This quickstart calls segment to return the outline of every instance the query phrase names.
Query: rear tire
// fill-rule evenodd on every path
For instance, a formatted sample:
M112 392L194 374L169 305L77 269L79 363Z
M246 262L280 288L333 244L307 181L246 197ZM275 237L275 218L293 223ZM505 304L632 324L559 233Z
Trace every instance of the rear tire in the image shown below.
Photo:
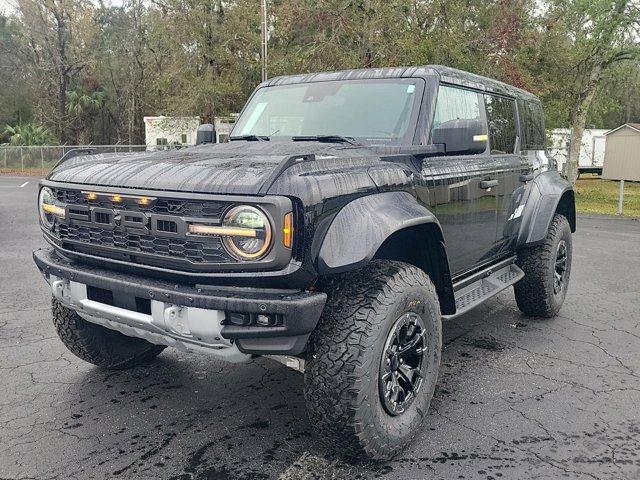
M393 261L375 261L361 270L334 278L327 287L328 299L320 323L310 338L309 353L305 374L305 396L310 417L321 438L340 454L353 458L365 456L380 460L391 458L405 447L417 433L428 411L437 381L442 343L440 307L434 286L423 271L410 265Z
M570 225L563 215L555 214L543 244L523 249L518 254L516 264L524 271L525 275L514 287L516 302L520 310L525 314L535 317L550 318L556 316L564 301L570 278L572 251L572 241Z
M116 370L129 368L146 363L161 353L167 347L160 345L156 345L139 338L126 336L118 332L87 321L80 317L75 311L64 306L57 299L53 298L52 303L53 322L58 335L67 348L80 359L106 369Z

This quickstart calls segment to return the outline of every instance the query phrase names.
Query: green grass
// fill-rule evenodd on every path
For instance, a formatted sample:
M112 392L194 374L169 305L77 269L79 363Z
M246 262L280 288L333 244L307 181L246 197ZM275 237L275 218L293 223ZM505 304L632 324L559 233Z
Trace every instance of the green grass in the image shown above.
M578 179L575 186L576 198L576 208L579 213L615 214L617 210L619 189L619 182L607 180L603 180L598 177L586 177ZM640 183L634 183L626 181L625 184L625 189L623 209L623 215L627 216L640 217Z

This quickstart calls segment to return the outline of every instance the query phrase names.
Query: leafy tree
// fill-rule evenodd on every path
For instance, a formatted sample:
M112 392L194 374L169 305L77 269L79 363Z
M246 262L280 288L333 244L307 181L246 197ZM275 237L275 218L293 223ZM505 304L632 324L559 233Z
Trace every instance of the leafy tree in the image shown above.
M0 14L0 83L2 87L0 91L0 125L21 123L30 119L32 114L32 104L33 100L26 85L27 72L22 69L20 59L16 54L18 50L21 23Z
M636 1L622 0L561 0L555 7L564 20L564 26L569 33L569 38L573 40L569 53L572 69L568 72L573 84L573 89L571 101L571 115L572 137L566 174L573 183L577 177L578 160L583 131L597 90L606 74L618 63L638 58L640 54L637 33L640 26L640 9Z

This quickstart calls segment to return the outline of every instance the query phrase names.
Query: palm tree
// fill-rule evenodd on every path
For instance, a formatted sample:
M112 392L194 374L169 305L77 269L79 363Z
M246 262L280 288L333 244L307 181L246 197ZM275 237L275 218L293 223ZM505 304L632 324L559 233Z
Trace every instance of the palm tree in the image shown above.
M107 94L101 90L97 90L89 93L83 86L73 90L67 91L67 112L71 114L75 117L74 125L74 129L76 133L76 138L79 143L87 143L91 134L87 128L88 121L88 117L103 106Z
M49 145L54 145L58 143L55 137L46 127L32 123L26 123L21 125L11 126L7 125L2 135L8 136L9 140L5 145L18 146Z

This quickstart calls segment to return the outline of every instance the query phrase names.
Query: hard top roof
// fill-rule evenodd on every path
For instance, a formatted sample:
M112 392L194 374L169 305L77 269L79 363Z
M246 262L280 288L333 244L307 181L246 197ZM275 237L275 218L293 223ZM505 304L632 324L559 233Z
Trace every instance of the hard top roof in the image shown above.
M326 81L343 80L391 78L403 78L416 77L428 79L440 78L442 82L448 83L530 100L539 101L532 93L496 80L449 67L438 65L427 65L414 67L396 67L359 69L281 76L271 78L260 84L260 87Z

